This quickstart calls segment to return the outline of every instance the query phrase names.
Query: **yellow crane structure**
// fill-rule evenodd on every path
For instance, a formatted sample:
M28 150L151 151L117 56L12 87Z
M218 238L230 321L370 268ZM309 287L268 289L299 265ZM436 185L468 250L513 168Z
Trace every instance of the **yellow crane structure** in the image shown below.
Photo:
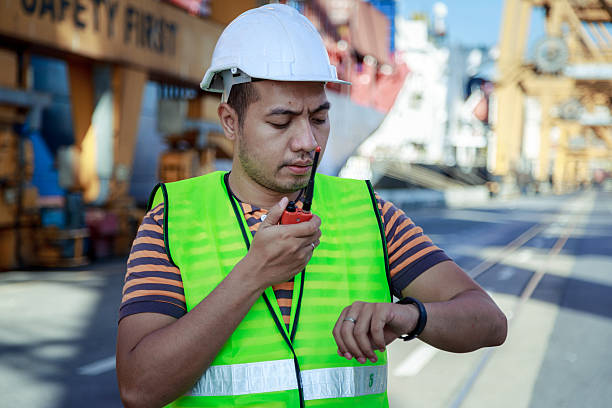
M612 0L505 0L501 31L496 88L497 107L495 125L496 141L493 147L493 173L508 180L522 167L530 169L535 180L542 182L552 179L554 192L564 192L591 181L593 172L597 169L604 171L612 171ZM543 8L545 15L545 37L535 44L530 56L526 56L530 22L534 8ZM535 101L539 109L539 132L526 132L526 117L533 114L527 100ZM535 147L536 153L531 152L531 159L526 158L525 144ZM526 160L530 166L523 166Z

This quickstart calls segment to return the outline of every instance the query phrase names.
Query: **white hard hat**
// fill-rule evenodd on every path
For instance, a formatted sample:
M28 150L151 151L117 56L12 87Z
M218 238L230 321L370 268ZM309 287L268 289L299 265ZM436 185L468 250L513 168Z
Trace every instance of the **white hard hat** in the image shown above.
M215 92L223 92L223 100L226 101L232 86L241 83L249 82L254 78L283 81L296 81L329 82L345 84L351 84L338 79L335 67L330 64L329 58L322 40L316 29L309 20L292 7L281 4L271 4L249 10L240 15L227 26L218 40L213 54L211 64L200 85L203 90Z

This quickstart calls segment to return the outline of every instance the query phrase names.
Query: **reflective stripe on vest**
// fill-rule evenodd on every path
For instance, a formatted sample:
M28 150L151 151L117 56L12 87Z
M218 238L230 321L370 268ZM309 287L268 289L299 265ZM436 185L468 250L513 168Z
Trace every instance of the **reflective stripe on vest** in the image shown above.
M230 365L211 366L195 385L188 395L204 397L209 396L224 396L271 392L297 389L297 382L294 373L294 363L293 359ZM302 378L305 400L354 397L381 393L386 390L387 378L387 365L373 366L343 367L306 370L302 371Z
M279 360L240 364L211 366L194 386L188 396L225 396L290 390L297 389L297 381L295 375L295 368L293 359Z
M384 236L376 202L370 185L362 181L317 175L312 211L322 219L320 243L304 271L296 275L292 301L290 329L286 330L273 290L269 287L254 304L219 352L210 367L190 393L171 403L172 407L240 406L299 407L309 406L342 408L367 407L388 407L386 392L386 353L375 351L379 361L363 364L338 356L332 329L343 308L356 301L373 302L391 302ZM152 197L151 206L165 201L166 244L171 260L180 268L188 313L202 301L231 271L246 254L252 237L243 214L228 194L222 171L165 185Z

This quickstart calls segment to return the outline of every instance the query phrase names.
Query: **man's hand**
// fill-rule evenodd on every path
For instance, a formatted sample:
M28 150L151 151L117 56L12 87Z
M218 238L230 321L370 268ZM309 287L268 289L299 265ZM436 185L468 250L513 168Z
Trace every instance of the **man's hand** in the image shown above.
M249 267L247 268L258 281L261 287L265 288L278 283L289 281L305 267L311 258L315 247L319 245L321 219L314 214L311 220L297 224L289 225L277 225L288 202L288 198L284 198L271 209L266 218L262 221L252 242L248 253L243 260Z
M418 339L441 350L460 353L473 351L481 348L501 345L505 340L507 332L507 322L505 316L488 294L452 261L444 261L432 267L418 277L402 291L402 296L412 296L423 302L427 312L427 324ZM384 350L386 346L401 335L412 332L417 324L419 313L418 308L412 304L374 303L356 302L343 310L333 330L333 334L338 347L338 354L349 359L354 357L362 364L368 359L376 361L374 350Z
M362 364L368 359L375 363L377 359L374 350L384 351L386 346L401 335L411 332L416 325L418 318L418 309L413 305L404 305L389 303L377 303L355 302L343 310L333 330L333 334L338 347L338 354L350 360L354 357Z

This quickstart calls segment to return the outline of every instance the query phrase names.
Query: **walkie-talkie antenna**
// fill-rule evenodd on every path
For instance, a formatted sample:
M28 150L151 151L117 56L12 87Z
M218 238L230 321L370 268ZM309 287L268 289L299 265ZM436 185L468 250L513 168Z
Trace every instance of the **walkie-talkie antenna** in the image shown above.
M316 169L318 164L319 156L321 150L320 145L316 147L312 166L311 175L307 187L304 200L303 209L305 211L310 211L312 203L313 196L314 190L314 182Z

